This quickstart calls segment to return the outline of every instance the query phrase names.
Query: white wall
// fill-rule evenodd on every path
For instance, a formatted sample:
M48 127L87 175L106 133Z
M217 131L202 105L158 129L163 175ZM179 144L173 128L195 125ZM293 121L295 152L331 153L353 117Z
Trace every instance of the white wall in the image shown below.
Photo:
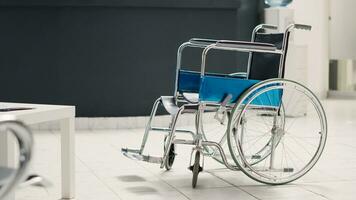
M328 23L329 13L329 0L295 0L289 7L295 9L295 23L301 23L308 24L313 26L312 32L299 31L294 35L295 43L300 44L308 44L308 87L318 96L322 98L326 97L328 89L329 65L329 27Z
M356 34L355 36L356 30L355 15L356 1L354 0L330 0L330 14L331 18L330 25L330 55L332 59L356 59Z

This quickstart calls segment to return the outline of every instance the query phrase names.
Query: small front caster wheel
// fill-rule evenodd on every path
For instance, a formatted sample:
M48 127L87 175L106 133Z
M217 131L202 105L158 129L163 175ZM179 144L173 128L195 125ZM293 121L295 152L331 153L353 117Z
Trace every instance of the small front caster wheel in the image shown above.
M176 154L175 151L175 144L171 144L171 146L168 153L168 157L166 159L165 164L165 168L166 170L170 170L171 169L175 159ZM165 144L166 142L166 137L165 139ZM164 147L164 152L165 150L165 145Z
M198 174L202 171L202 167L200 165L200 151L196 151L195 156L195 158L193 166L190 167L193 173L192 186L194 188L195 188L197 184Z
M166 170L170 170L171 169L175 159L176 154L175 151L175 146L176 145L172 144L169 151L168 156L166 160L165 165Z

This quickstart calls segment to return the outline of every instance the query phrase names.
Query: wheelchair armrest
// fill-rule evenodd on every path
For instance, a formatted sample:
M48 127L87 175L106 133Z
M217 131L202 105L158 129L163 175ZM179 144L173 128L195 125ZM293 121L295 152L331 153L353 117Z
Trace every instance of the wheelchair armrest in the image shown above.
M234 73L228 74L228 76L233 77L243 78L247 78L247 73L245 72L238 72Z
M212 39L197 38L193 38L188 41L194 44L207 45L213 44L217 42L218 42L218 40Z
M267 43L252 42L238 41L225 40L221 40L216 43L217 48L218 47L235 48L240 49L259 50L273 51L277 50L277 47L275 45Z

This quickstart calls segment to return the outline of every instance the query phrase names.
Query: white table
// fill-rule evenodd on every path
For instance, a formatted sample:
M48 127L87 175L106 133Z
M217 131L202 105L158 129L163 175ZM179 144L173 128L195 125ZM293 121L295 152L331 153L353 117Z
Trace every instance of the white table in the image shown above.
M34 108L30 110L25 110L5 112L0 112L0 115L11 115L28 125L36 124L44 122L55 121L60 121L61 139L61 170L62 188L61 199L74 199L75 197L75 148L75 124L75 106L44 105L40 104L30 104L16 103L0 102L0 109L6 107L6 108L19 107ZM14 150L9 141L8 134L0 134L0 164L4 166L13 166L15 161L14 160L15 155Z

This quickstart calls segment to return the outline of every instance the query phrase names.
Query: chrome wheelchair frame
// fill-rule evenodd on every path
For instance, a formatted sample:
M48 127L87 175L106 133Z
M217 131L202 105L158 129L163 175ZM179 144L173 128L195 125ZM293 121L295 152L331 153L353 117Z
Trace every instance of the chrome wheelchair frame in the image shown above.
M198 174L203 170L204 160L201 156L210 156L230 169L235 171L240 170L253 179L263 183L275 185L288 183L301 177L312 168L320 156L325 144L327 131L326 117L323 109L317 97L306 87L294 81L283 79L289 36L293 29L311 30L311 26L299 24L290 24L283 35L282 45L280 49L272 44L255 42L256 35L262 30L277 30L275 25L261 24L253 30L251 42L203 39L194 38L184 43L178 48L174 96L162 96L155 101L146 127L141 146L139 150L123 148L122 153L129 158L159 164L161 168L171 169L174 161L176 144L193 145L189 167L193 174L192 186L196 187ZM294 168L283 167L279 169L275 168L276 163L275 159L279 157L276 150L286 134L284 121L286 117L282 100L288 90L302 91L301 95L311 102L320 121L320 142L315 154L309 162L296 173ZM249 52L247 72L238 72L220 77L206 74L206 60L209 51L213 49L227 51ZM269 115L272 111L271 126L267 128L271 135L265 146L250 155L245 155L244 138L248 132L244 127L247 118L247 114L263 108L264 114L253 114L259 116ZM201 70L199 74L187 72L189 78L199 78L199 90L194 94L198 94L198 98L189 98L180 88L180 77L184 75L181 69L182 53L187 47L203 49L201 60ZM249 79L252 66L253 53L262 53L279 55L278 76L267 80L255 81ZM228 126L226 132L219 142L207 141L202 124L202 115L207 111L216 113L215 117L220 123L228 118ZM217 93L221 93L217 101L210 93L204 100L204 83L209 84L209 78L221 81L228 79L233 81L237 80L241 82L234 84L248 84L240 91L220 91L216 89ZM163 157L158 157L143 154L150 130L168 132L165 137ZM162 105L172 118L169 128L155 127L151 125L159 105ZM195 113L195 132L184 129L177 129L177 121L183 113ZM226 141L229 145L229 151L236 165L229 163L225 151L222 146ZM192 135L192 140L176 139L176 133L185 133ZM266 162L269 156L269 167L261 170L256 167L262 161ZM278 98L277 102L272 103L269 94L277 94ZM289 176L268 175L275 172L282 173L294 173ZM261 99L270 103L256 103ZM219 85L211 82L210 86Z

